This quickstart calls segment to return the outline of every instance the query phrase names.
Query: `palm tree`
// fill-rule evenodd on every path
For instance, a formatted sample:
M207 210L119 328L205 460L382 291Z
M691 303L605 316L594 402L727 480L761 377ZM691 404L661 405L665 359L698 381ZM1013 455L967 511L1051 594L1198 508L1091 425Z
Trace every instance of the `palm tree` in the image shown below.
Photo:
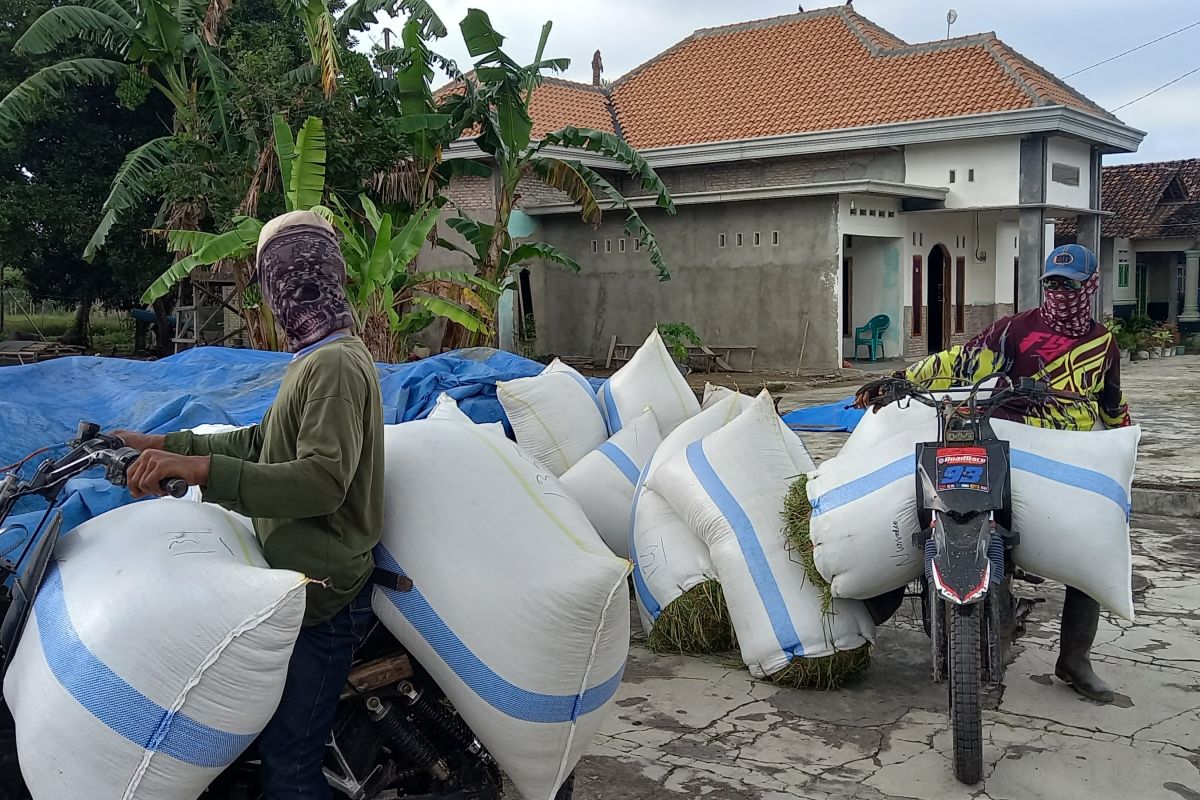
M567 59L543 59L552 23L543 26L534 62L522 67L501 49L505 38L495 31L486 12L471 8L460 25L469 54L476 59L474 74L461 77L458 89L437 108L448 121L471 119L480 130L474 141L490 157L488 165L497 185L495 218L488 224L461 215L447 223L468 241L469 249L443 241L444 245L461 251L471 259L480 278L499 286L510 286L510 274L523 262L537 260L554 263L576 272L581 266L553 245L543 242L514 243L508 229L521 180L530 173L546 184L567 194L579 207L584 223L599 225L605 206L625 212L624 230L639 241L662 280L670 280L669 270L655 237L642 218L608 179L578 160L551 155L548 148L575 149L604 156L626 170L669 214L676 210L666 187L641 155L616 134L571 126L546 134L538 143L532 140L533 123L528 106L545 70L562 71L570 64Z

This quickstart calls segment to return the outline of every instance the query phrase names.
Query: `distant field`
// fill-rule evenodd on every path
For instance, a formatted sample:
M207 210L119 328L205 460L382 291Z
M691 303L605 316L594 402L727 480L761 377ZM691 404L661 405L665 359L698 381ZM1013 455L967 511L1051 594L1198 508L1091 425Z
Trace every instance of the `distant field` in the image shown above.
M131 353L133 349L134 334L133 323L128 315L98 311L91 314L92 350L99 353ZM5 315L4 328L0 339L10 339L14 332L33 335L40 335L48 340L54 340L63 335L73 322L74 314L68 311L52 309L45 313L37 312L28 315L8 309Z

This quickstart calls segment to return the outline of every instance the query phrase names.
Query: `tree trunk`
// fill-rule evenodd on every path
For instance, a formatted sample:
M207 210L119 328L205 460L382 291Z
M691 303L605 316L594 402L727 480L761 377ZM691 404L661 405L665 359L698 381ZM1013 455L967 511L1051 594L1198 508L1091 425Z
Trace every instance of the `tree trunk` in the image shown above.
M93 304L93 298L85 296L80 301L70 328L60 338L60 342L64 344L86 347L90 344L90 316Z

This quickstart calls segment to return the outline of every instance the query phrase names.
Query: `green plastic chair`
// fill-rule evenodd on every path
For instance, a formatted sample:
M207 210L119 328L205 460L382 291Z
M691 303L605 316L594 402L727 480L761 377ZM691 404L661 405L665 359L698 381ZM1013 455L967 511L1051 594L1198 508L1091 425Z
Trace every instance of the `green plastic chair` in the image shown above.
M855 328L855 359L858 360L858 354L860 347L868 347L870 354L870 362L874 363L881 358L886 358L883 345L882 336L883 332L887 330L890 325L890 318L885 314L879 314L871 319L865 326Z

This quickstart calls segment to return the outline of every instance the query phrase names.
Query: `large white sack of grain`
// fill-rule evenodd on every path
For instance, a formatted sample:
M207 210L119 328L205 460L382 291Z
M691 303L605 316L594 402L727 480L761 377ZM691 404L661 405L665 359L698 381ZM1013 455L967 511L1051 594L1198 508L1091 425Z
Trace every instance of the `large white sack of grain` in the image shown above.
M481 429L506 438L503 424L499 422L483 423L477 423L461 410L452 396L444 392L436 398L434 406L426 418L446 420L471 425L479 425Z
M643 486L637 496L632 523L632 542L636 550L634 582L640 620L645 633L649 635L662 610L692 588L717 577L707 546L662 497Z
M663 435L670 434L680 423L700 412L700 403L669 353L656 328L627 363L615 372L600 391L599 397L605 413L610 432L615 433L649 406L654 411Z
M635 490L641 470L654 453L662 439L652 409L647 410L611 437L598 448L585 456L560 477L561 483L581 506L591 522L613 553L623 558L629 558L629 536L630 516Z
M867 413L836 457L829 458L809 473L806 489L812 510L809 529L816 569L829 583L834 598L868 599L908 584L923 572L923 555L912 539L920 528L916 505L915 449L918 442L936 439L936 418L925 415L929 408L915 403L905 410L892 404L876 414Z
M85 523L61 539L4 682L4 696L14 716L21 769L34 800L66 798L192 800L253 741L272 716L282 693L290 656L304 614L306 578L295 572L268 569L253 533L217 507L166 498L124 506Z
M1030 572L1080 589L1111 611L1130 621L1134 619L1131 579L1132 569L1129 531L1130 491L1140 437L1140 426L1088 432L1050 430L996 419L992 425L998 437L1010 443L1013 526L1021 538L1013 553L1015 563Z
M628 562L613 555L561 483L515 444L473 427L427 419L385 428L387 486L383 538L375 559L383 567L411 577L414 587L409 593L377 588L372 602L377 616L428 671L526 800L550 800L572 770L605 717L623 674L629 637Z
M497 395L519 444L555 476L560 476L580 459L605 441L609 434L596 397L587 381L576 371L556 360L539 375L496 383Z
M784 532L782 511L785 497L795 477L795 466L788 452L771 399L765 393L733 421L666 460L648 478L647 485L667 501L708 546L737 632L744 662L756 677L768 676L787 668L794 658L813 658L856 649L874 639L874 628L862 602L835 600L831 615L823 614L821 592L807 579L800 563L792 557Z

